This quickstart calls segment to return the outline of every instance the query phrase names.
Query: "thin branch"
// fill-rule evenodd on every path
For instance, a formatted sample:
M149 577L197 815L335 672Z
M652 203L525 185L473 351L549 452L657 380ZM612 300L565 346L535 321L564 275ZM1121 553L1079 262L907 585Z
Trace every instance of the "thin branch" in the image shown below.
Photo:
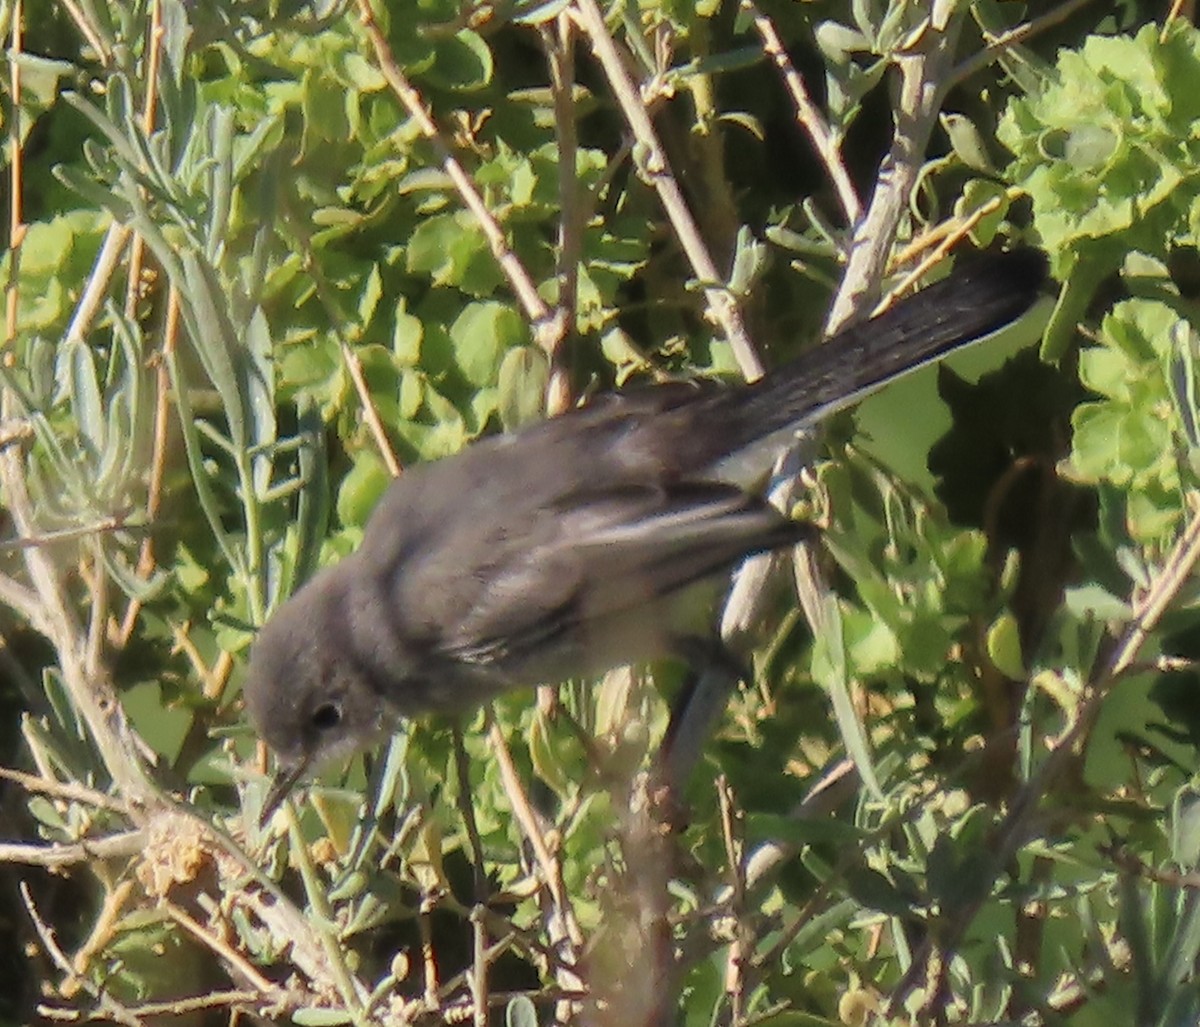
M748 933L743 922L745 897L746 893L743 860L743 840L737 822L741 814L736 809L732 790L726 778L722 775L716 783L727 869L729 874L729 904L735 923L726 961L725 980L725 992L730 1005L730 1021L734 1024L741 1023L743 1016L743 1005L747 991L745 972L747 967Z
M826 322L826 335L832 335L872 307L892 246L916 181L946 88L945 82L963 17L961 13L952 15L943 29L929 22L914 48L894 55L901 76L892 144L881 165L876 184L865 216L858 222L853 233L846 270Z
M472 926L473 948L472 964L469 983L473 1007L473 1019L474 1027L488 1027L488 975L489 955L487 951L487 932L485 919L482 913L483 906L477 906L471 911L470 921Z
M74 782L63 782L0 766L0 779L11 781L29 792L48 795L55 798L84 803L99 808L129 814L129 804L103 793Z
M155 130L158 90L158 80L164 33L162 22L162 0L153 0L150 13L150 25L148 29L144 101L141 120L141 129L148 140ZM130 250L126 288L125 315L132 320L136 317L137 305L142 285L141 278L145 248L144 238L135 232Z
M143 850L146 842L145 832L137 829L104 838L73 843L42 845L15 843L0 843L0 863L11 863L52 868L60 868L101 859L131 858Z
M501 228L485 204L475 185L438 130L420 94L410 83L392 54L389 44L377 23L369 0L357 0L361 23L375 52L377 65L395 94L438 153L444 171L453 183L464 203L478 221L496 259L533 326L535 335L540 340L541 334L549 328L550 312L524 267L509 246Z
M563 884L559 862L551 855L536 815L525 793L502 731L489 712L488 719L488 734L490 747L499 767L504 788L521 829L532 848L552 903L553 915L547 928L557 947L562 946L558 954L559 966L555 975L559 985L569 991L585 989L585 984L578 975L579 953L583 944L583 936Z
M871 316L877 316L892 305L910 290L934 267L945 259L956 244L969 235L976 225L1000 208L1002 197L994 196L965 218L955 219L941 239L928 253L888 294L873 310Z
M9 348L15 342L17 331L19 292L19 275L21 248L26 232L22 211L24 165L23 160L22 127L25 116L20 107L22 92L22 65L19 59L23 49L23 28L24 6L23 0L14 0L12 11L12 28L9 55L11 109L9 162L10 166L9 233L9 280L6 286L5 341Z
M436 896L428 890L423 890L417 913L417 922L421 953L423 1002L429 1011L437 1010L440 1004L438 996L439 986L439 976L433 941L431 915L436 906Z
M718 270L669 164L639 90L629 75L627 66L595 0L576 0L575 10L580 26L590 39L594 53L604 71L614 95L637 140L634 158L643 177L655 190L696 277L704 287L709 316L721 329L746 379L762 377L763 366L748 336L736 302L729 290L718 286L726 278Z
M992 63L1016 46L1026 42L1047 29L1061 22L1095 0L1065 0L1065 2L1030 21L1022 23L988 40L985 48L975 53L951 72L946 81L948 88L952 88Z
M166 1001L152 1002L137 1006L129 1006L128 1011L133 1015L144 1018L155 1018L169 1016L181 1016L216 1007L229 1007L261 1004L262 996L259 992L248 990L228 990L211 992L204 994Z
M338 327L346 322L344 315L311 246L311 239L303 224L293 217L289 223L302 239L304 264L312 278L319 299L335 329L336 338L342 358L353 384L361 406L363 419L367 424L378 451L392 477L402 474L402 467L394 450L370 392L361 360Z
M48 636L52 629L43 609L37 593L4 574L0 574L0 601L22 616L37 632Z
M358 355L351 347L339 331L337 339L342 357L352 381L362 409L364 418L370 430L376 446L390 474L395 477L401 473L402 468L391 444L370 392L361 361Z
M101 64L106 66L110 64L112 59L111 50L97 28L88 17L80 5L74 0L58 0L59 4L64 8L69 16L74 22L88 44L94 51Z
M106 892L102 907L96 918L88 937L76 951L71 963L79 976L85 975L93 958L105 948L113 939L120 914L128 904L134 892L135 882L131 879L124 879Z
M168 290L162 350L155 362L155 405L151 464L145 508L147 523L152 525L157 518L161 506L171 411L170 390L169 355L174 351L178 338L181 311L180 292L173 283ZM130 600L121 624L113 641L117 648L124 648L129 642L141 609L141 601L135 597ZM156 564L153 535L149 533L141 545L136 571L141 580L148 580ZM135 236L135 249L141 242L141 236Z
M200 924L187 912L172 902L164 899L160 906L168 916L204 945L224 960L235 974L239 975L258 991L264 1000L273 1000L284 994L280 988L262 976L252 964L223 940Z
M796 108L797 121L809 137L835 189L847 224L853 227L862 216L862 205L842 158L840 140L833 132L823 114L811 98L804 81L792 62L770 18L760 12L751 0L742 0L742 8L751 13L755 28L763 42L763 51L779 71Z
M111 997L106 991L100 989L90 980L77 974L71 962L56 941L53 931L41 917L37 910L26 882L19 883L19 890L27 912L47 954L65 975L65 982L59 991L83 989L97 1001L105 1017L129 1027L143 1027L144 1022Z
M76 306L64 338L67 343L82 343L103 306L108 294L110 283L130 237L130 229L114 221L108 228L83 292Z
M1188 7L1190 15L1194 15L1195 0L1173 0L1171 7L1164 21L1162 29L1160 33L1159 40L1160 44L1165 43L1168 34L1174 21L1180 17L1185 7Z
M569 369L564 364L563 342L574 332L577 314L579 264L582 251L583 221L577 174L578 151L574 94L574 22L564 14L560 14L552 29L549 25L541 26L540 35L548 60L558 154L558 186L560 210L558 233L558 295L556 301L557 335L542 339L550 362L550 377L547 385L546 408L548 414L557 415L569 408L571 401Z

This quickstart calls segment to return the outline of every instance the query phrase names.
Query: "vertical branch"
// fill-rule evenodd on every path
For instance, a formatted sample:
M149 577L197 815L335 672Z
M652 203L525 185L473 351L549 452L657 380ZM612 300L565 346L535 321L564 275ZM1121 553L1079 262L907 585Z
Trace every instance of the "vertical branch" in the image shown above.
M148 524L153 524L159 511L166 454L166 442L169 418L169 377L165 360L158 359L155 371L155 402L153 446L145 509ZM153 133L156 122L157 88L163 40L162 0L153 0L148 33L144 102L141 121L142 132L148 137ZM124 311L127 319L136 320L146 242L136 231L132 237L127 267L128 271ZM109 631L112 642L121 649L128 644L141 609L141 601L135 597L129 600L119 626ZM178 333L180 302L177 286L169 287L163 350L173 349ZM136 571L139 578L147 581L156 564L153 537L149 532L141 543Z
M120 709L112 684L89 657L89 644L72 607L59 572L44 546L30 545L22 549L23 560L42 608L41 625L56 651L64 683L71 696L73 706L84 721L111 778L124 796L150 803L153 795L122 730ZM23 158L20 131L20 62L10 61L10 84L14 114L10 139L10 279L7 287L5 335L8 350L3 359L11 362L17 333L19 255L25 231L22 211L23 189ZM18 538L31 539L38 537L38 527L27 487L23 452L17 445L0 449L0 483ZM14 4L11 54L19 56L23 47L23 0ZM0 418L12 418L16 400L10 389L0 391Z
M147 53L144 103L141 121L141 129L148 138L154 130L156 120L157 98L157 86L163 34L161 0L154 0L151 10L151 19L147 39ZM131 319L135 317L141 282L141 275L144 253L144 241L140 235L135 233L133 238L128 265L128 276L126 291L125 314Z
M491 750L498 763L503 784L515 817L532 849L544 883L543 894L548 896L547 929L558 957L555 974L559 986L569 992L586 991L585 983L580 978L577 969L584 940L571 903L565 892L559 862L551 853L544 834L519 778L503 733L489 714L488 736ZM575 1003L563 1000L558 1011L560 1020L567 1020Z
M705 71L698 71L685 79L695 112L695 123L688 135L687 144L696 158L695 180L703 191L701 202L703 207L705 231L710 244L722 265L729 266L732 262L741 221L726 172L725 139L720 121L713 73ZM690 31L690 39L693 49L693 61L701 63L712 57L710 19L698 18Z
M155 362L155 409L153 427L153 445L145 511L147 523L152 525L156 520L161 506L170 414L170 391L169 357L174 351L178 339L180 312L180 296L176 286L172 285L168 289L167 309L161 355ZM141 601L135 597L130 600L121 623L112 642L120 649L128 644L141 609ZM149 532L142 541L136 572L143 580L148 579L156 563L153 534Z
M916 181L941 102L963 16L958 12L941 28L928 19L918 42L910 49L896 54L894 59L901 76L892 144L881 165L874 192L867 209L852 236L846 270L827 319L826 334L833 334L873 305L900 222Z
M23 150L21 136L22 115L20 109L21 85L21 65L18 59L23 49L23 0L15 0L12 13L12 29L10 55L10 90L12 101L12 116L10 132L9 276L6 293L5 341L10 349L16 338L19 293L18 281L21 247L25 233L22 211L23 183ZM6 360L13 359L10 350Z
M571 392L569 369L565 366L563 344L575 330L579 263L581 257L583 220L577 176L577 132L574 96L574 22L560 14L553 29L542 25L540 33L547 56L555 114L555 129L558 146L559 195L558 260L557 333L542 340L550 361L550 378L547 386L546 407L549 415L561 414L570 406Z

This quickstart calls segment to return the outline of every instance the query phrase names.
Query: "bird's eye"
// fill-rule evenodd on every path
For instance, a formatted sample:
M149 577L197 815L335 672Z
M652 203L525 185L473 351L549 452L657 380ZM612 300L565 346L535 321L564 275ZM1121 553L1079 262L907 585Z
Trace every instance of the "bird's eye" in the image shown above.
M337 726L341 722L342 712L337 704L330 702L325 702L314 709L311 715L311 724L320 731L325 731Z

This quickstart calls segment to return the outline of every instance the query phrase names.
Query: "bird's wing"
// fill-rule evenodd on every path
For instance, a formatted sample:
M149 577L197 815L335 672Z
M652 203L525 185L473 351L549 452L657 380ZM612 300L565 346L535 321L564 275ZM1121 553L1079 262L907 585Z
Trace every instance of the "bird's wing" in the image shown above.
M527 543L518 550L504 552L504 560L476 569L485 585L475 593L475 601L454 624L445 624L440 646L445 656L469 662L507 661L518 664L555 639L561 644L593 644L598 640L574 637L581 631L596 632L614 618L644 609L651 617L657 603L695 582L730 568L748 554L779 547L804 535L804 526L788 520L765 501L722 483L698 482L655 488L630 488L573 498L572 504L539 511L536 524L523 525Z

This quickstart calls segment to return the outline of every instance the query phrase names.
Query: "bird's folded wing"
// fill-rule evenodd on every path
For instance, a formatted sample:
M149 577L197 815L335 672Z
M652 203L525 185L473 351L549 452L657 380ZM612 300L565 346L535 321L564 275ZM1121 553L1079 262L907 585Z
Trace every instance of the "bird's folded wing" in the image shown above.
M502 563L487 567L487 586L457 625L448 625L442 642L445 655L472 662L514 659L571 632L581 635L601 626L607 618L644 608L651 617L656 603L695 582L731 568L744 556L784 545L805 535L805 526L789 520L762 499L721 483L697 482L658 488L630 488L588 496L585 503L540 512L537 525L528 525L530 543Z

